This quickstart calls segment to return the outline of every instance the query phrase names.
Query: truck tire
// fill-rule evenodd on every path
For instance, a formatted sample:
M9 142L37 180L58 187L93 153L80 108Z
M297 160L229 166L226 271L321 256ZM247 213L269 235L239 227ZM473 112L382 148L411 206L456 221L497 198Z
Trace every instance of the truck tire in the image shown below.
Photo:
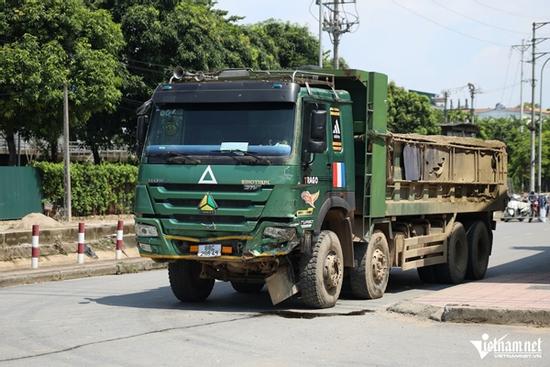
M388 284L390 268L390 254L387 239L383 233L377 231L372 235L368 244L359 244L354 247L354 254L358 265L350 270L350 281L351 291L354 296L361 299L376 299L382 297Z
M491 248L491 244L489 231L485 223L481 221L477 221L469 227L467 234L467 238L469 251L468 264L466 276L467 279L476 280L484 278L487 270Z
M428 284L437 282L435 267L435 265L428 265L430 266L426 266L418 268L417 269L417 270L420 280L424 283Z
M210 294L213 288L215 280L213 279L202 279L200 276L202 265L196 261L180 260L168 264L168 269L170 284L173 293L181 302L200 302L205 300Z
M339 240L337 236L334 232L327 230L322 230L316 242L312 246L310 255L304 254L300 261L299 284L299 289L301 293L300 299L303 304L309 307L318 308L326 308L333 307L338 299L341 291L343 281L344 269L344 264L343 255Z
M257 293L261 292L264 286L264 283L251 283L239 282L231 281L231 284L234 290L240 293Z
M468 262L468 244L465 229L461 222L455 222L451 233L448 238L447 259L447 263L435 265L436 280L440 283L453 284L460 284L464 279L466 274Z

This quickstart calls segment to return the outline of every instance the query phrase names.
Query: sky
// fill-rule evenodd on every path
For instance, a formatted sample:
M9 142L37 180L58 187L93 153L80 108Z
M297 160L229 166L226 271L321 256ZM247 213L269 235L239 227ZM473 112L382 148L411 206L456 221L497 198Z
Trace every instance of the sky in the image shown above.
M447 89L455 103L468 97L466 83L473 83L479 91L475 104L476 108L494 107L496 103L501 103L508 107L520 105L520 51L511 49L511 45L519 45L524 38L528 43L531 38L532 22L550 21L550 0L357 0L356 6L360 24L356 31L343 35L340 53L352 68L385 73L389 78L405 88L437 93ZM228 11L232 15L240 15L245 17L240 23L253 23L272 18L307 26L313 34L318 35L318 7L313 0L218 0L217 7ZM543 82L543 107L550 107L550 61ZM524 101L531 101L531 83L523 82ZM550 24L537 29L537 37L550 37ZM550 39L537 45L536 52L550 51ZM540 80L540 67L550 54L540 56L537 62L536 78ZM531 78L531 63L524 63L524 81ZM324 49L333 49L327 33L323 35ZM536 103L538 103L540 82L536 82ZM348 5L345 10L355 13L354 5ZM530 59L530 49L525 53L525 59Z

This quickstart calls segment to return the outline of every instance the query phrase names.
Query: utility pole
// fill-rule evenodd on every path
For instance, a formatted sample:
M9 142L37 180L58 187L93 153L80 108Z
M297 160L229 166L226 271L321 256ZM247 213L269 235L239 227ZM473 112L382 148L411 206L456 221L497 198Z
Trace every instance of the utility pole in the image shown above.
M543 77L544 69L546 65L550 60L550 58L547 58L542 65L540 73L540 82L539 105L539 125L538 154L538 173L537 180L538 192L542 192L542 147L543 139L542 141L543 127L543 110L542 106L543 84Z
M65 187L65 211L66 219L69 223L72 218L71 190L70 165L69 138L69 117L68 94L67 83L65 83L63 92L64 92L63 118L64 144L64 173L65 177L64 181Z
M330 13L329 17L327 19L323 19L323 30L327 31L331 37L331 41L333 44L333 65L334 69L339 69L339 48L341 40L341 36L345 33L352 32L355 26L359 25L359 18L357 14L352 15L348 12L343 11L344 16L341 16L341 11L340 6L342 6L342 11L346 4L355 4L357 0L319 0L320 7L325 6ZM321 9L319 13L323 13Z
M542 38L536 38L536 30L550 23L550 22L532 22L532 36L531 45L532 57L531 61L532 65L531 90L531 115L530 138L531 149L530 162L530 192L535 192L535 159L536 161L535 152L536 130L535 117L535 88L536 84L535 73L536 61L538 57L548 54L548 52L536 52L536 45L541 42L549 38L546 37Z
M525 52L530 46L529 44L526 44L523 38L521 45L513 45L511 49L516 49L520 51L521 56L520 63L520 119L520 132L523 132L523 120L524 112L523 91L523 85L525 81L524 78L524 64L525 60L524 56Z
M474 120L475 117L474 102L475 95L477 91L475 88L475 85L472 83L468 83L467 85L469 90L471 99L470 116L470 122L472 123L476 122Z
M448 123L448 110L447 106L448 102L449 93L446 89L444 92L443 90L444 104L444 123Z
M323 52L322 41L323 21L323 10L321 0L317 0L319 1L319 65L322 69L323 65Z

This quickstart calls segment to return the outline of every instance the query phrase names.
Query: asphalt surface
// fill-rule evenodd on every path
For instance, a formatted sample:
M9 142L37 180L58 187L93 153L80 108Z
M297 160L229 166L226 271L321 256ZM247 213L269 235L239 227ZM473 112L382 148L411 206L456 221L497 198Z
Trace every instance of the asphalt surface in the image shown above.
M0 290L0 366L55 365L110 366L207 365L242 366L360 366L364 365L393 366L486 366L550 366L550 328L473 324L441 323L385 312L387 306L436 291L442 286L422 286L414 271L393 271L387 294L381 300L367 301L343 299L332 309L319 311L303 310L293 303L285 303L278 307L271 306L267 292L256 295L236 294L228 284L218 282L213 293L206 303L198 305L180 303L171 295L165 270L133 274L99 277L4 288ZM488 277L517 272L547 271L550 266L550 223L499 223ZM491 352L482 360L470 341L480 341L483 334L512 341L542 341L542 359L498 359Z

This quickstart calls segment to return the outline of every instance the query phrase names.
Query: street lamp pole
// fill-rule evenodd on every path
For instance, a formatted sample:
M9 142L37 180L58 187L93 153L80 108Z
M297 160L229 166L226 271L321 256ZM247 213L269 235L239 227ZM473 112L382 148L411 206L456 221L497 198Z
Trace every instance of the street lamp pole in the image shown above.
M543 123L542 108L543 81L543 75L544 69L546 65L550 60L548 57L542 65L540 73L540 82L539 105L539 131L538 154L538 175L537 179L538 183L538 192L542 192L542 140L543 142L542 135L542 131L543 131L542 127Z
M536 38L536 30L549 24L550 22L532 22L532 36L531 45L532 57L531 61L532 65L531 92L531 115L530 138L531 151L530 158L530 192L535 192L535 164L536 158L535 143L536 137L535 114L535 86L536 82L535 75L535 67L537 58L549 52L536 52L536 45L541 42L550 39L549 37L544 37Z

